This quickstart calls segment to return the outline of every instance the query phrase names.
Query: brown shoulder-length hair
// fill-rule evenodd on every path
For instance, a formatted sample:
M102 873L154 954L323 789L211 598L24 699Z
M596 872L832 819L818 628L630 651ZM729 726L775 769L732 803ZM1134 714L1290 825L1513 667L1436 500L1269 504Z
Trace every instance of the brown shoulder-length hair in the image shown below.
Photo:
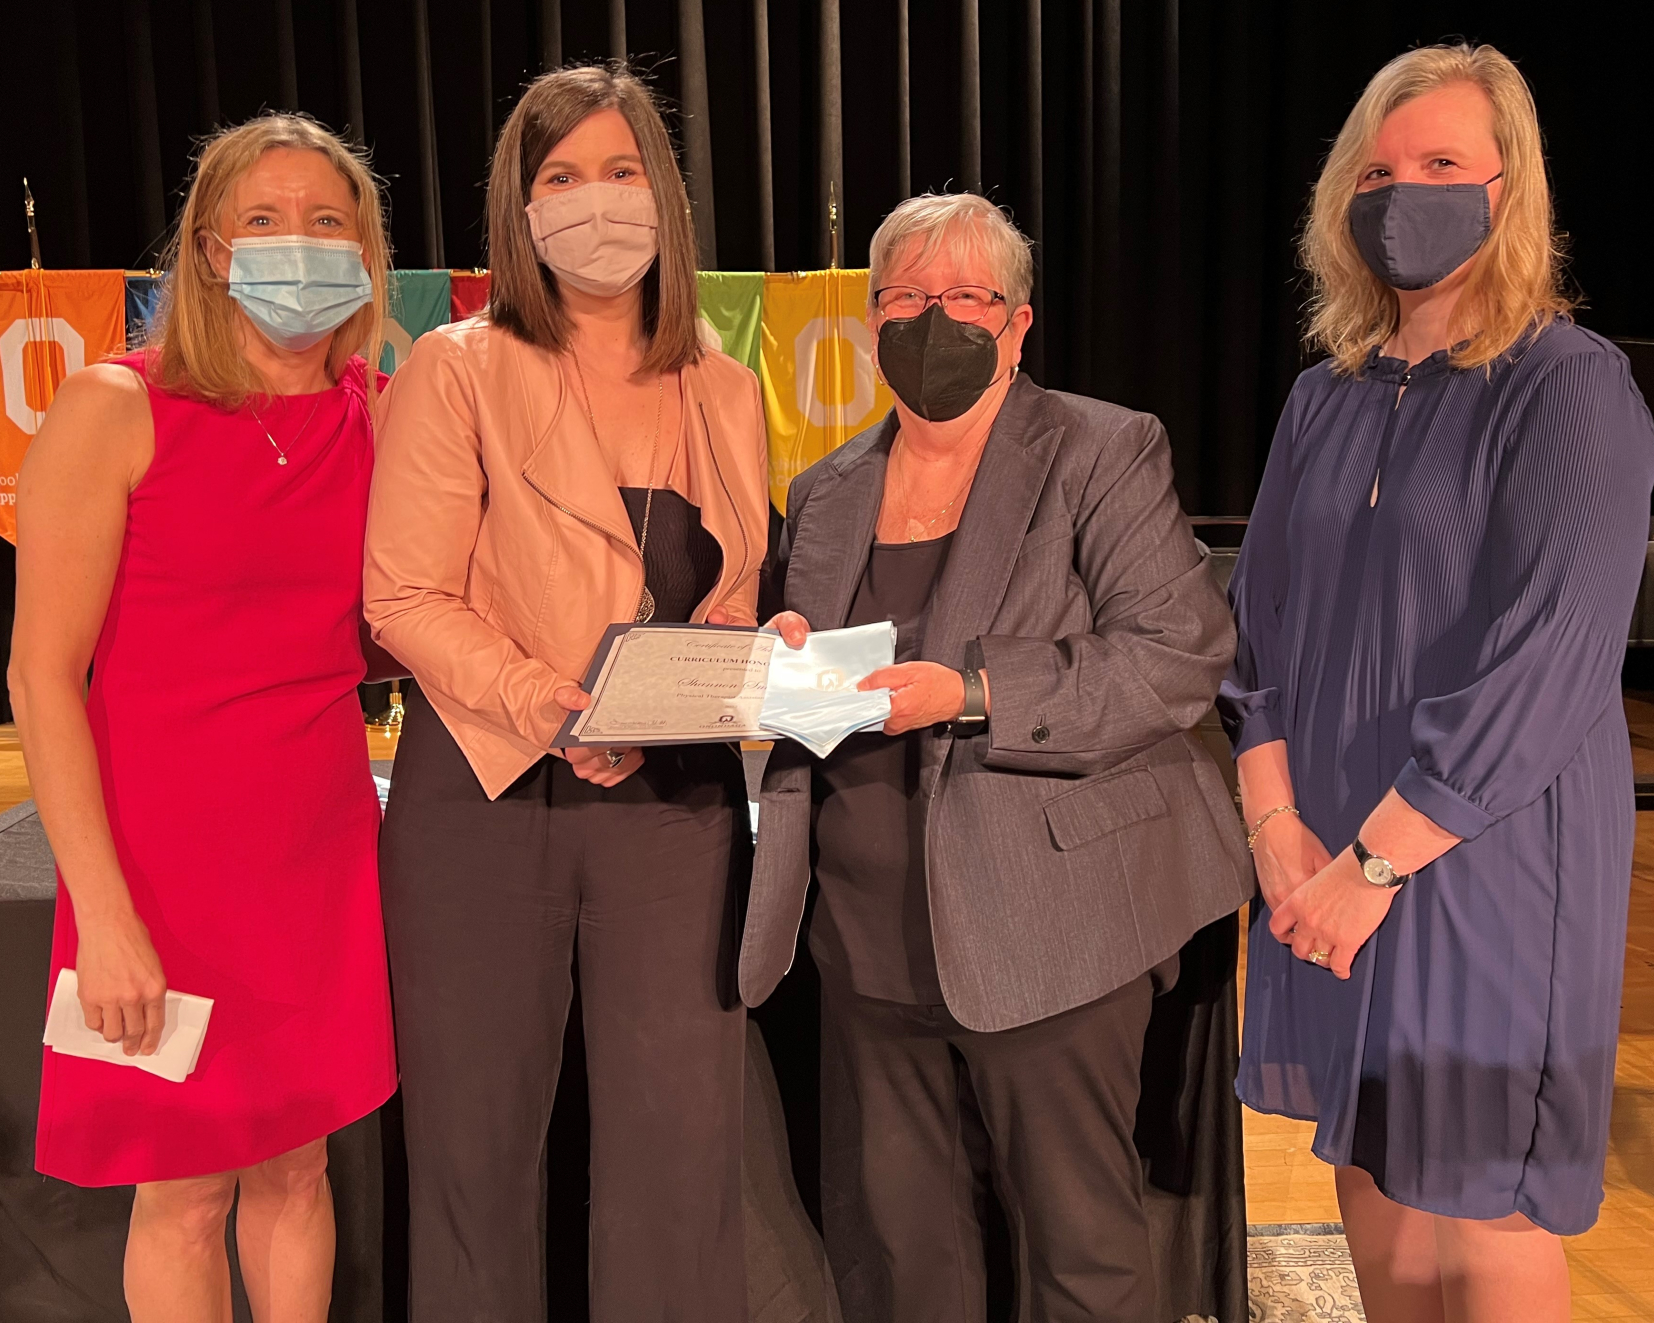
M1490 231L1454 311L1449 335L1460 344L1450 359L1456 368L1483 367L1509 351L1529 332L1568 312L1574 303L1562 287L1562 249L1555 227L1540 130L1530 89L1514 64L1493 46L1458 43L1416 48L1390 61L1371 80L1340 131L1316 185L1310 215L1301 243L1301 259L1314 281L1306 339L1331 355L1339 373L1356 373L1371 348L1388 340L1398 326L1399 306L1395 292L1368 268L1350 234L1349 209L1384 118L1400 105L1446 84L1465 81L1481 88L1492 104L1494 133L1503 168L1502 189Z
M160 314L150 340L152 377L164 388L236 409L249 397L269 393L269 386L240 352L234 306L225 283L211 267L202 241L207 234L222 234L222 218L234 185L266 152L277 147L319 151L348 183L356 201L362 260L372 283L373 299L334 330L326 364L330 377L337 381L349 357L358 351L375 367L382 351L390 256L378 183L364 157L309 117L290 113L269 113L206 138L198 153L186 198L162 263L166 276ZM368 390L374 390L374 373L368 373Z
M659 254L642 281L642 319L648 346L643 367L656 372L675 370L698 360L696 252L687 192L657 100L637 76L618 63L563 68L544 75L530 84L501 131L493 157L487 196L488 247L491 283L487 314L492 321L528 343L563 353L569 346L572 328L555 275L539 261L526 213L533 179L550 150L592 112L609 108L620 110L637 138L645 172L657 202Z

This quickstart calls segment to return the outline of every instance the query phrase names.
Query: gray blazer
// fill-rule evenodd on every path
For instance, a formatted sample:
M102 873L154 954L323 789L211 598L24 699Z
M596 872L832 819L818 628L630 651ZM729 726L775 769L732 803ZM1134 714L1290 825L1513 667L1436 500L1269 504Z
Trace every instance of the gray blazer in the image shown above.
M1014 383L993 427L933 603L922 658L962 666L969 640L980 639L991 684L992 716L986 731L967 738L927 734L921 765L931 922L941 986L951 1013L971 1030L1000 1031L1101 998L1177 952L1191 933L1249 900L1254 881L1242 830L1216 765L1190 730L1211 703L1236 647L1231 615L1177 504L1166 433L1156 418L1090 399L1042 390L1024 376ZM777 562L787 607L818 629L843 627L873 539L896 422L893 414L796 478ZM753 878L740 960L740 991L747 1005L762 1003L790 967L811 874L811 756L792 741L779 741L764 767L749 767L761 803Z

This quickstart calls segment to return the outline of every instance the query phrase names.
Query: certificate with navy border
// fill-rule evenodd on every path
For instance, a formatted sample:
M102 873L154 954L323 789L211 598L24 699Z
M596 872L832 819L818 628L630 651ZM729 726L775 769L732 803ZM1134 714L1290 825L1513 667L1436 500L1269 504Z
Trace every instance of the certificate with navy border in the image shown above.
M748 627L682 624L625 624L610 625L597 649L583 686L593 700L586 709L569 714L551 747L612 747L767 739L759 724L767 689L770 656L780 638L776 632Z

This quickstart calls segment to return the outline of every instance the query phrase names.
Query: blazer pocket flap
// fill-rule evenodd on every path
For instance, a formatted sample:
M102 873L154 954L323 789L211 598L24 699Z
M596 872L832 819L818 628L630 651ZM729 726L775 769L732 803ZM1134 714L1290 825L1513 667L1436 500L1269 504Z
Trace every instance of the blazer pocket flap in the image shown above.
M1047 802L1044 807L1047 823L1057 847L1063 850L1076 849L1101 836L1121 829L1133 823L1167 815L1168 807L1154 776L1145 770L1114 776L1077 788Z

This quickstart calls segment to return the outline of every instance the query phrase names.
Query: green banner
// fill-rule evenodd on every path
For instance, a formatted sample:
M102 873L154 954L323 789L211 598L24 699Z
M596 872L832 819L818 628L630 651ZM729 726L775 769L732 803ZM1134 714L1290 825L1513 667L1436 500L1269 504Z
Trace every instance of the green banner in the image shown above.
M450 273L445 270L396 270L389 273L389 313L385 329L385 343L380 362L381 371L390 374L406 360L415 340L428 331L450 321Z
M700 333L703 343L721 351L752 369L755 373L759 370L764 281L763 273L699 272Z

